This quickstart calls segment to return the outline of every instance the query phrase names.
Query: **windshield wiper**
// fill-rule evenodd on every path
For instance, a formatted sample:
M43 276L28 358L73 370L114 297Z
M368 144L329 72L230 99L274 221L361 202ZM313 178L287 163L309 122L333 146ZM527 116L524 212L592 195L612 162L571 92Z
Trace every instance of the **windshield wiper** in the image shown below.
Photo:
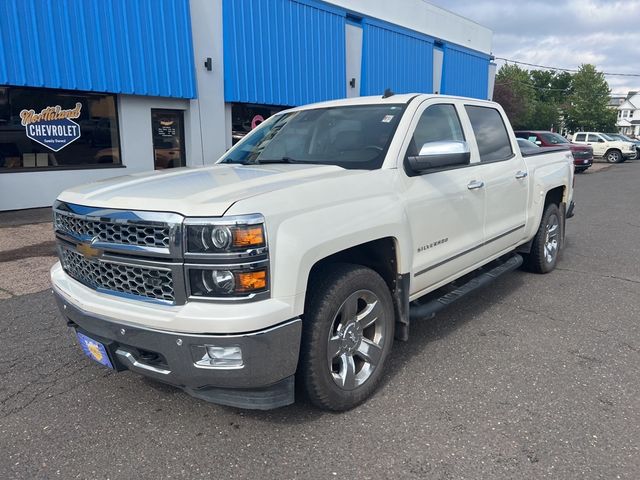
M326 162L321 162L305 160L298 160L287 156L277 159L258 159L250 163L257 164L275 164L279 163L294 164L323 164Z

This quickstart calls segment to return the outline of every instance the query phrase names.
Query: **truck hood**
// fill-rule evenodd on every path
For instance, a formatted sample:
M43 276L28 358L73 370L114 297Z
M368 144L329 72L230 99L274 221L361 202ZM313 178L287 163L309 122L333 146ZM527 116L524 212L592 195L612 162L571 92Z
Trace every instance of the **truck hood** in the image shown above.
M131 209L153 211L174 212L190 216L221 216L237 201L268 192L310 182L355 174L357 170L348 170L332 165L254 165L250 166L220 164L209 167L191 168L183 168L129 175L86 184L64 191L58 198L63 201L87 206L120 209Z

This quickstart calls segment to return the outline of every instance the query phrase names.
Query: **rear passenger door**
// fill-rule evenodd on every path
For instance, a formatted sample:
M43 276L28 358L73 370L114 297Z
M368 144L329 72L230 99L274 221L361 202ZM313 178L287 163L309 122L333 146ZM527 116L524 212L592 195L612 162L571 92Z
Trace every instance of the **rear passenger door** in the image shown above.
M512 143L504 118L499 110L491 106L466 104L465 109L472 127L480 159L480 175L484 183L485 197L485 246L483 250L487 257L502 251L516 244L524 238L528 199L528 176L527 167L522 156L514 153L518 151Z

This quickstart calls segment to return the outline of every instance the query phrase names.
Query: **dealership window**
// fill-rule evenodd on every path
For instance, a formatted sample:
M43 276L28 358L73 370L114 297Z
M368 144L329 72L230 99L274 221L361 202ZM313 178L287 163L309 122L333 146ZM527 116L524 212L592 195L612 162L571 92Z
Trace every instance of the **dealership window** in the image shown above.
M271 116L290 107L282 106L243 104L238 103L232 105L231 113L232 117L232 144L235 144L254 128Z
M184 115L182 110L151 109L152 121L152 133L154 153L154 166L156 170L170 168L180 167L185 166L185 145L184 122Z
M111 167L121 165L116 100L114 95L20 87L0 87L0 172Z

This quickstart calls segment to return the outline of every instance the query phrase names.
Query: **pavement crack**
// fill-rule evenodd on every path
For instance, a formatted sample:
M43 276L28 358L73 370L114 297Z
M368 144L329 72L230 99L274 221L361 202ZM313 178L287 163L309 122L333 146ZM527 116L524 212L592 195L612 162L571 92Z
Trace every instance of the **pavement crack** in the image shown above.
M602 274L597 272L590 271L586 271L571 269L566 268L556 267L556 270L565 271L582 274L588 274L597 276L601 278L607 278L625 281L637 284L640 284L640 281L624 277L613 275Z
M544 317L550 320L557 322L563 323L566 321L565 320L555 317L543 312L538 311L534 309L529 309L524 307L518 306L516 308L522 311L523 311Z

